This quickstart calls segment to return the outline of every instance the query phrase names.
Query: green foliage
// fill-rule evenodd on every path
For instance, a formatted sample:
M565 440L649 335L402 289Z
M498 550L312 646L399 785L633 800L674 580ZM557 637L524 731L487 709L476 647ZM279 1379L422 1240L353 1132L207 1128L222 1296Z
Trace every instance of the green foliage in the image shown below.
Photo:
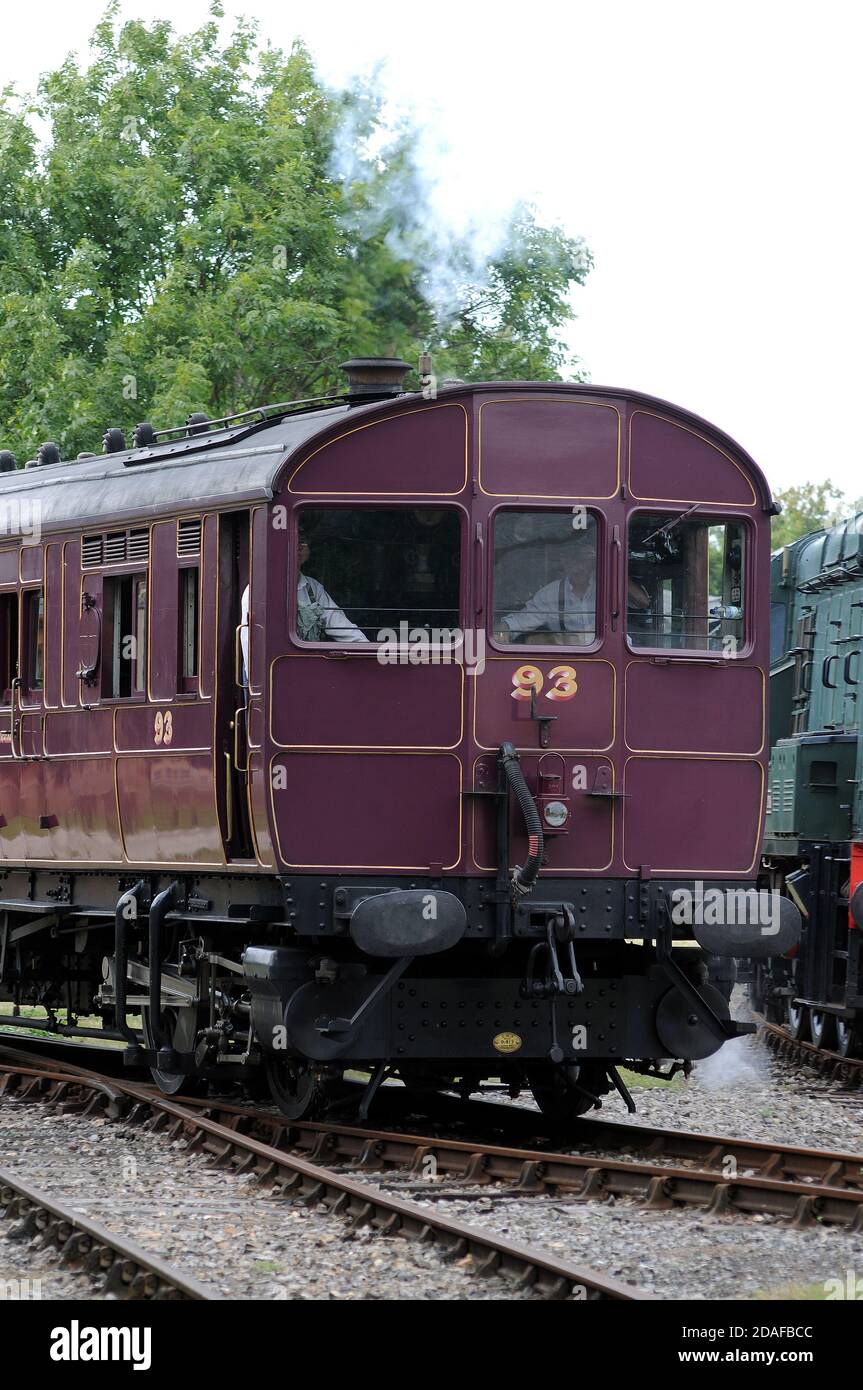
M775 549L790 543L810 533L831 525L852 510L844 503L842 494L828 478L818 483L807 483L779 491L775 497L782 505L782 513L772 520L771 544Z
M36 106L17 105L9 91L0 95L0 442L25 459L44 438L57 439L65 456L97 447L105 426L149 419L159 428L180 423L191 409L217 416L267 402L342 390L339 362L349 354L394 353L411 360L431 346L438 377L547 379L575 373L560 334L572 315L568 293L591 269L584 243L537 224L529 208L520 208L489 263L478 267L468 241L444 243L427 221L423 184L412 160L409 130L386 143L378 96L367 88L337 95L322 88L301 43L287 53L260 46L254 24L240 20L228 42L219 39L219 8L197 32L178 36L167 21L119 23L115 4L95 32L88 67L69 60L42 80ZM39 148L30 121L37 114L49 134Z

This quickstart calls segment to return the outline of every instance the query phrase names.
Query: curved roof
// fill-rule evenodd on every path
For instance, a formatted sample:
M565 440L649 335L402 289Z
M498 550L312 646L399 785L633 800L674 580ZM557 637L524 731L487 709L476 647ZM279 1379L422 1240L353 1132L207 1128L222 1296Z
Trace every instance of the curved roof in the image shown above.
M300 410L276 420L233 426L140 449L0 474L0 509L13 503L23 508L38 507L41 531L57 531L153 517L161 514L272 498L282 465L315 435L334 435L347 412L353 417L391 412L418 397L408 394L386 401L353 406L346 401L319 409ZM464 383L438 392L438 399L472 395L489 390L519 392L559 390L599 398L623 399L666 412L732 450L749 472L766 510L772 506L770 489L758 466L732 438L705 420L666 401L636 391L583 384L552 382Z
M38 507L41 531L102 524L107 520L147 518L166 512L271 498L274 477L284 459L321 429L346 413L348 405L340 405L327 409L290 415L275 423L222 430L151 447L0 474L0 507L7 506L12 499L22 508Z

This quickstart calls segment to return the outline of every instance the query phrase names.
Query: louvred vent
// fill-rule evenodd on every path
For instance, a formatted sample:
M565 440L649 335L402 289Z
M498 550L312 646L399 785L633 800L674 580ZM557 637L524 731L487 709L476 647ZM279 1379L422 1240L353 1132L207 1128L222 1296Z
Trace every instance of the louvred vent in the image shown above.
M86 567L98 566L102 564L103 550L103 537L99 535L83 536L82 547L82 564Z
M179 557L199 556L201 547L201 523L199 519L178 522L177 545L177 553Z
M91 568L135 562L147 565L149 558L150 540L149 531L144 528L132 531L110 533L106 536L98 535L88 535L83 537L82 546L82 567Z
M146 563L149 558L149 530L137 530L129 532L127 548L127 557L129 561L142 561Z
M126 546L127 540L126 533L109 533L106 538L104 555L105 563L109 565L124 562L126 557Z

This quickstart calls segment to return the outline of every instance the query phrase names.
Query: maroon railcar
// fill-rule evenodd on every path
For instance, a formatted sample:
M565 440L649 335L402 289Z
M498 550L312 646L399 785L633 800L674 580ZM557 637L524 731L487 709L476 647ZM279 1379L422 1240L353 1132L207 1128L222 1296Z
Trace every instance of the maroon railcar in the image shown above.
M0 474L0 504L8 524L0 555L0 978L4 998L43 1005L61 1032L92 1012L173 1090L192 1077L240 1077L264 1069L289 1114L323 1104L346 1067L469 1090L486 1077L533 1088L542 1105L573 1113L609 1088L620 1061L645 1069L707 1055L740 1030L707 972L716 955L786 950L795 925L787 917L758 932L702 905L737 900L756 880L764 811L771 493L755 463L725 434L687 412L639 393L556 383L455 384L433 395L399 394L400 369L367 363L354 369L349 394L318 408L287 408L158 435L140 427L133 449L114 431L106 454Z

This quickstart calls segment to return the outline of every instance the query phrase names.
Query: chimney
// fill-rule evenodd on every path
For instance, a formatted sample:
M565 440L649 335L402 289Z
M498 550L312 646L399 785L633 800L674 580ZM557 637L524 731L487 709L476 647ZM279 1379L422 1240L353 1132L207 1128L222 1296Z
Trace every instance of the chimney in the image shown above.
M341 364L341 369L346 372L348 379L347 398L351 404L359 404L371 401L396 397L404 392L404 378L411 369L410 364L400 359L381 357L353 358Z

